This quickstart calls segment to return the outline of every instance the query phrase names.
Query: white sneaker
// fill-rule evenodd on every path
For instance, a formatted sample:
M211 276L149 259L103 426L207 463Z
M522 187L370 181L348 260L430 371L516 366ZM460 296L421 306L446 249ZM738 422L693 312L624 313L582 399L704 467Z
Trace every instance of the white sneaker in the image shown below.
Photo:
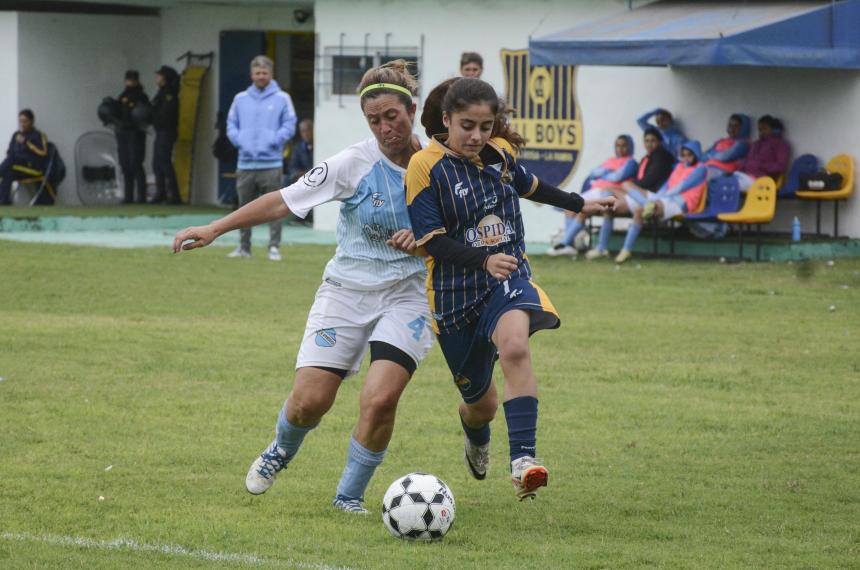
M622 249L618 254L615 259L615 264L622 264L629 260L632 256L632 252L626 249Z
M472 476L478 480L484 480L489 466L490 460L489 453L490 447L489 443L481 446L477 446L470 441L468 437L464 437L465 441L464 450L464 460Z
M227 256L229 258L251 258L251 252L243 249L241 247L238 247Z
M568 256L572 258L577 258L577 253L576 249L569 245L558 244L558 245L552 247L547 250L546 253L549 256L555 257L560 256Z
M539 488L548 484L548 470L534 458L529 456L525 456L511 462L511 476L517 497L522 501L527 498L534 499Z
M350 499L341 495L337 495L333 500L332 504L335 508L349 513L365 515L370 513L365 507L361 499Z
M586 260L593 261L602 258L608 258L610 255L608 251L603 250L591 249L585 255Z
M246 476L246 488L249 493L256 495L265 493L273 484L278 473L287 467L289 460L278 446L276 441L273 441L267 449L263 451L251 466Z
M282 259L281 255L277 246L270 246L268 252L268 259L271 261L281 261Z

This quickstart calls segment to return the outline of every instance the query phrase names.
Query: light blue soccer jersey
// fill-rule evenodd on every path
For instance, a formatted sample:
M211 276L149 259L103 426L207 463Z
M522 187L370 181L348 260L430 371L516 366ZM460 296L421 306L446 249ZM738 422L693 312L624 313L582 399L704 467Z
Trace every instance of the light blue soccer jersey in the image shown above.
M342 202L337 222L337 251L325 268L324 278L351 289L374 290L390 286L410 276L426 273L423 258L403 253L387 245L386 241L399 229L412 229L407 209L404 183L405 169L399 167L382 154L374 138L351 146L332 157L318 164L295 183L280 191L285 203L295 215L304 218L313 207L335 200Z

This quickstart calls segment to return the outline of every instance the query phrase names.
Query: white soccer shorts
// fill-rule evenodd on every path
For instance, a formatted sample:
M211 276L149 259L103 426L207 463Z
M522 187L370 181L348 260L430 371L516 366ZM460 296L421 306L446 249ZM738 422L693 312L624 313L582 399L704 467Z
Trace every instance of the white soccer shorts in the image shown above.
M371 341L381 341L396 347L410 356L418 364L426 356L433 344L435 336L430 323L430 316L423 276L415 275L388 288L378 291L361 291L342 287L330 280L325 281L319 288L309 314L303 339L297 358L296 368L315 366L348 370L349 375L357 372Z

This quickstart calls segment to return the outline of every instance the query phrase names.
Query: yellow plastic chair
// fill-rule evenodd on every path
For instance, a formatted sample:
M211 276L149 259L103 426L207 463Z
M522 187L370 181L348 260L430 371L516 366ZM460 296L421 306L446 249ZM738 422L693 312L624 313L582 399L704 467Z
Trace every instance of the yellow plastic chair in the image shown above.
M740 211L733 213L722 213L717 216L720 221L737 224L739 232L739 258L743 260L743 237L744 225L757 225L756 260L760 259L761 237L761 225L768 223L774 219L776 203L776 183L771 177L763 177L756 180L747 192L745 201Z
M841 174L843 178L843 187L837 190L819 191L797 191L795 196L804 200L816 200L816 234L820 236L821 208L822 201L829 200L834 202L834 231L833 238L838 236L839 201L850 197L854 190L854 164L852 158L846 154L840 154L835 156L827 163L826 168L828 172Z

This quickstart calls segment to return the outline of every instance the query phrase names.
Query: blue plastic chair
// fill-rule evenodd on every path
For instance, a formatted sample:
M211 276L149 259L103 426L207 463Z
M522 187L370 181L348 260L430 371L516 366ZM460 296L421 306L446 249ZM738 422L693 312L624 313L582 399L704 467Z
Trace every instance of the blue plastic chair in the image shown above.
M804 154L795 159L790 168L784 184L777 192L777 199L788 199L795 198L795 194L800 188L800 175L803 173L815 172L819 170L819 162L817 157L811 154Z
M713 180L709 183L708 194L708 202L704 211L697 214L689 214L684 217L684 221L717 221L717 214L738 211L740 200L740 189L737 179L733 176L722 176Z

